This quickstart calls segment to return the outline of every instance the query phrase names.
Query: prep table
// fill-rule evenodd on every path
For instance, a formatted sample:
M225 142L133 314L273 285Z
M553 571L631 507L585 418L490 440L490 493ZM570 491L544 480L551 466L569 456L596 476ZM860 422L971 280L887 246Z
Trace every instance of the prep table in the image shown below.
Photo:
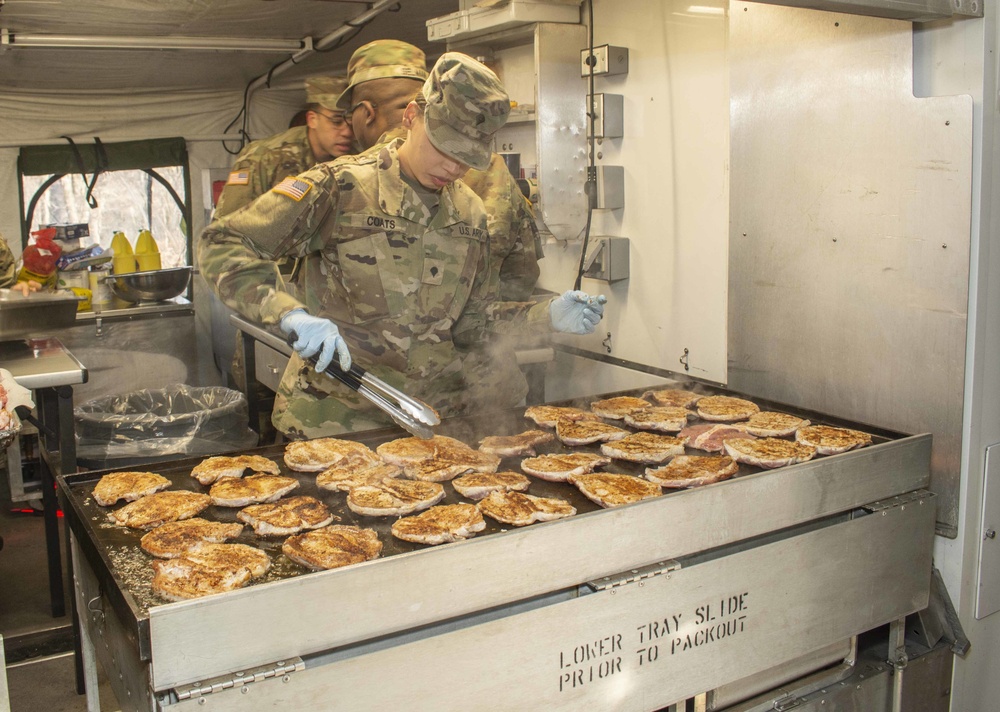
M310 474L291 473L281 463L282 445L254 449L303 482L297 493L319 496L341 521L374 527L385 547L381 559L337 570L309 574L280 555L280 541L259 540L245 530L238 542L253 542L271 554L274 566L264 579L242 590L179 603L164 603L150 594L151 567L137 543L142 533L114 527L89 495L103 471L61 475L72 539L90 709L97 710L94 655L102 661L123 710L402 709L656 709L796 660L927 607L930 583L935 496L927 491L931 436L907 436L855 424L875 437L871 447L770 471L743 466L734 479L604 511L569 486L532 479L531 494L567 498L578 510L577 516L518 529L502 527L487 518L487 530L467 541L432 548L400 542L389 535L392 518L358 517L344 506L345 494L317 489ZM516 409L445 421L437 431L474 445L486 434L513 434L535 426ZM203 490L188 474L199 458L152 467L183 489ZM373 446L404 434L396 429L364 432L350 438ZM762 407L808 416L815 424L853 425L754 399ZM201 516L231 522L236 511L213 507ZM640 474L642 466L616 461L604 470ZM567 450L556 441L540 447L539 453ZM445 503L463 501L447 483ZM518 469L517 460L505 460L500 469ZM588 406L590 399L560 405Z
M18 384L33 391L39 428L39 465L43 502L52 617L60 617L66 614L65 607L57 513L58 505L53 474L76 472L76 448L73 415L73 385L86 383L89 371L55 338L0 341L0 364L10 372Z

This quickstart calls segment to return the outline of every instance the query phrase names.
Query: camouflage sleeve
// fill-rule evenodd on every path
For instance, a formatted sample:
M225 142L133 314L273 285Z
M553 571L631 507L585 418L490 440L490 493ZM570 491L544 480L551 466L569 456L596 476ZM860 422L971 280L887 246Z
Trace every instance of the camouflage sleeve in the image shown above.
M510 198L517 207L511 229L513 240L513 247L500 265L500 298L505 301L523 301L529 299L540 274L538 261L542 256L541 242L531 206L514 183L514 191Z
M0 288L5 288L14 285L16 281L16 264L15 259L4 237L0 234Z
M282 289L282 280L274 259L283 256L303 256L318 249L324 221L332 213L338 192L332 175L321 168L316 168L287 181L262 195L244 208L223 217L215 217L198 240L198 260L201 273L223 302L247 318L265 324L275 324L287 311L305 306Z

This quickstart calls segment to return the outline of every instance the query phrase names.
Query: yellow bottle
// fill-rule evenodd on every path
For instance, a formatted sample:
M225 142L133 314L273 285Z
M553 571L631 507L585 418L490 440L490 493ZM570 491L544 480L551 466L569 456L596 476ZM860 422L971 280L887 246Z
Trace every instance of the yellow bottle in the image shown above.
M140 231L136 244L135 251L135 255L137 266L139 271L149 271L161 269L161 260L157 245L148 228Z
M115 231L111 244L111 248L113 252L112 264L113 264L113 273L120 274L135 272L137 268L136 260L131 245L122 231Z

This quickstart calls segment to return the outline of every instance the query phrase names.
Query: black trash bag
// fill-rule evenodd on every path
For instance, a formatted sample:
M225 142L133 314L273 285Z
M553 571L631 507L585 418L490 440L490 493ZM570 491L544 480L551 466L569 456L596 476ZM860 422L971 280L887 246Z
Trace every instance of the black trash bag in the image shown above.
M174 384L161 389L136 391L97 398L83 403L74 409L77 445L77 457L81 464L100 469L194 456L201 456L248 449L257 445L257 434L250 430L247 401L243 393L223 387L194 387L183 384Z

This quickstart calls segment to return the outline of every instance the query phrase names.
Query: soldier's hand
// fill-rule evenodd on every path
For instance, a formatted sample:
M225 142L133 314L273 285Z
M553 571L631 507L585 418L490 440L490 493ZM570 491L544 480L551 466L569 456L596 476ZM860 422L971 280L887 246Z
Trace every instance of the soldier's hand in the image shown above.
M584 335L593 333L603 316L604 304L608 301L604 295L593 296L581 291L568 291L550 301L550 317L552 328L558 332Z
M312 316L298 308L288 313L280 320L279 326L286 335L293 332L298 336L291 347L306 360L319 353L315 366L316 371L323 372L330 364L335 354L338 356L339 364L342 370L347 371L351 368L351 358L346 343L335 324L327 319Z

